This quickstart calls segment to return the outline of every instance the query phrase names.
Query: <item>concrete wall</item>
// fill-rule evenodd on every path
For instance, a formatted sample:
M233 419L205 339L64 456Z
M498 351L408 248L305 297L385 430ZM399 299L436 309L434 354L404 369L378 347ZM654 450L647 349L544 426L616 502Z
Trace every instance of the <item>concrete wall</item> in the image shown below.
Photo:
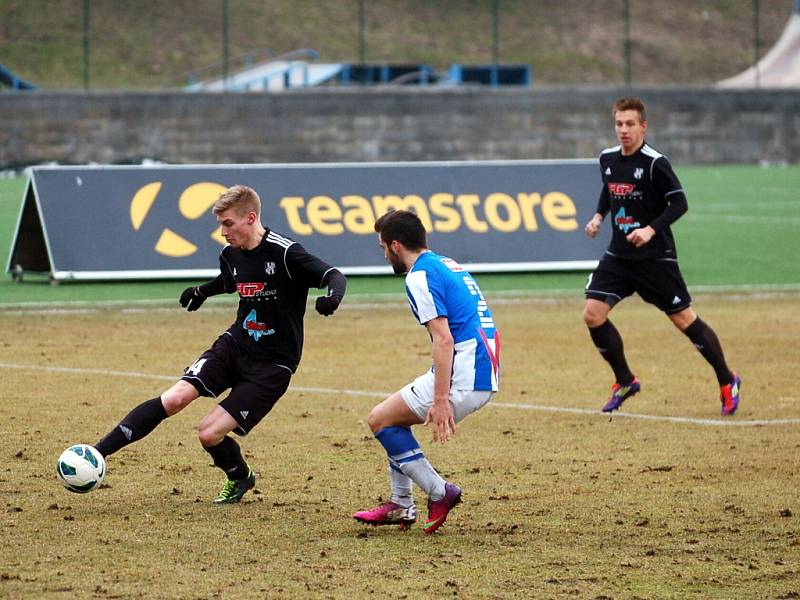
M67 164L136 162L146 157L173 163L249 163L564 158L595 157L603 147L615 144L610 109L614 98L629 92L647 101L650 125L648 141L678 164L755 163L760 161L800 163L800 90L735 91L706 88L580 88L446 90L410 88L372 89L330 88L270 95L256 94L118 93L0 93L0 168L54 161Z

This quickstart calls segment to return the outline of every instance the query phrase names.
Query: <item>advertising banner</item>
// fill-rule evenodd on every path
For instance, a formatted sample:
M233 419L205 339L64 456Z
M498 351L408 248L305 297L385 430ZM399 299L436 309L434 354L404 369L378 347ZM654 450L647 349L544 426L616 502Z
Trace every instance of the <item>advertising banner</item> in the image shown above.
M238 183L255 188L262 200L262 223L350 274L391 273L378 246L373 227L376 218L391 209L411 209L419 215L429 233L429 246L440 254L450 256L474 272L593 269L608 239L589 240L582 229L594 212L601 183L596 160L548 161L257 165L195 166L113 166L39 167L32 169L6 270L19 276L27 272L48 272L55 280L81 280L213 277L218 271L218 255L225 242L210 208L223 190Z

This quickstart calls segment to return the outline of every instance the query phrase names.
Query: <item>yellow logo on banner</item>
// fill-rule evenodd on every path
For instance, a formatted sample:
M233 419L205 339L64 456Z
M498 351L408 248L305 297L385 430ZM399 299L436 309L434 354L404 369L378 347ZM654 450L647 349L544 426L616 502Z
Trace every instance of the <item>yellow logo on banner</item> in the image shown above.
M416 212L428 232L452 233L461 230L482 234L491 231L506 233L521 231L536 232L543 226L559 232L575 231L578 227L576 206L568 194L558 191L551 191L543 194L522 192L514 194L492 192L483 197L477 194L435 193L426 198L418 195L344 195L337 199L322 194L308 198L300 196L284 196L277 203L283 212L292 234L305 236L315 234L334 236L345 234L373 235L375 219L392 209L406 209ZM226 187L215 182L200 182L191 185L182 192L178 201L179 212L185 219L196 220L207 214ZM151 182L138 189L130 203L130 216L133 229L139 231L162 189L162 182ZM198 250L197 245L165 226L154 246L156 252L165 256L180 258L190 256ZM222 246L226 243L218 226L209 236Z
M182 193L178 201L179 213L188 220L195 220L203 216L212 207L214 203L227 188L219 184L211 182L200 182L187 187ZM135 194L130 205L130 217L133 228L137 231L141 228L162 187L162 182L152 182L140 188ZM156 252L165 256L180 258L189 256L197 252L197 246L179 234L165 227L162 231L154 247ZM218 226L210 235L213 240L223 245L226 244Z
M404 209L416 212L428 232L452 233L462 228L475 233L485 233L491 230L508 233L520 230L534 232L539 230L541 223L556 231L565 232L577 230L576 207L569 195L559 191L552 191L545 194L520 192L514 195L495 192L482 197L476 194L434 193L428 198L412 194L404 196L390 195L374 195L369 198L356 195L344 195L339 200L323 195L308 197L288 196L281 199L279 205L285 212L289 226L295 234L308 235L316 233L326 235L339 235L345 232L360 234L372 234L375 219L392 209Z

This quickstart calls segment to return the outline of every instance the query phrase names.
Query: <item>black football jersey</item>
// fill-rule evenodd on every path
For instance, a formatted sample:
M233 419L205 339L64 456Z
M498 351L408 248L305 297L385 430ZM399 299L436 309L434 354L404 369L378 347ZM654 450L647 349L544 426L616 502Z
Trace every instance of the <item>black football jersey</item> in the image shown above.
M685 212L685 197L682 187L667 158L645 143L638 151L628 156L623 156L619 145L602 151L599 159L603 184L598 205L598 212L604 215L610 213L613 234L607 251L617 257L632 259L657 258L677 258L675 242L669 225L661 227L652 224L662 215L673 200L682 202ZM631 231L651 224L657 231L650 241L639 249L625 239Z
M239 302L236 321L226 331L243 347L257 358L287 367L294 372L299 364L303 345L303 321L309 289L322 287L325 275L332 267L307 251L298 243L267 229L260 245L250 251L228 245L220 253L220 268L224 281L225 293L238 292Z

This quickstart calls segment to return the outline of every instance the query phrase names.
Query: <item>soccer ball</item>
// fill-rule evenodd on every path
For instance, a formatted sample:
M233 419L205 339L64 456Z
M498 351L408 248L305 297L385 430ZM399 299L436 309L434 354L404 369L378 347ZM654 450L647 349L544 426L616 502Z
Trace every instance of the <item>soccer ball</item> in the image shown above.
M98 487L103 480L106 470L104 457L93 447L85 444L77 444L68 448L62 453L57 462L57 474L60 481L68 491L78 493L86 493Z

